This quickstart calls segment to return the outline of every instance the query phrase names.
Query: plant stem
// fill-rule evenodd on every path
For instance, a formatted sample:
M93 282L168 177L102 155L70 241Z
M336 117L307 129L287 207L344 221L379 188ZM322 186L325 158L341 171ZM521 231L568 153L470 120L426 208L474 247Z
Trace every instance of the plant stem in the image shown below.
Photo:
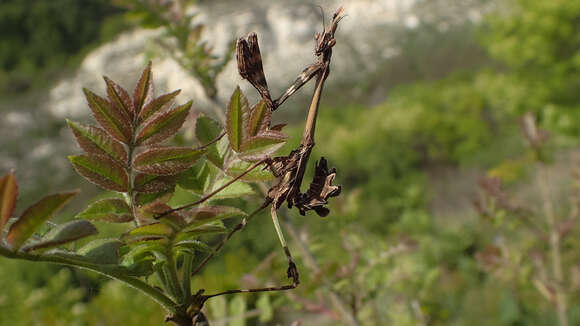
M564 278L563 273L561 257L561 239L556 220L553 208L552 200L550 195L549 182L548 183L549 178L547 168L541 163L539 163L538 168L539 177L538 178L539 186L542 198L544 213L549 230L549 242L552 264L552 271L554 280L555 302L559 324L561 326L568 326L567 307L567 303L566 294L563 285Z
M94 264L70 257L66 257L61 255L37 255L20 252L14 252L0 245L0 255L4 256L8 258L45 262L75 267L92 271L123 282L145 294L150 297L164 308L170 313L177 313L175 302L158 290L140 279L126 275L124 271L120 270L117 266L111 267L104 265Z
M182 276L182 280L184 300L185 303L189 303L191 296L191 278L193 266L193 259L194 259L193 255L186 254L183 259Z

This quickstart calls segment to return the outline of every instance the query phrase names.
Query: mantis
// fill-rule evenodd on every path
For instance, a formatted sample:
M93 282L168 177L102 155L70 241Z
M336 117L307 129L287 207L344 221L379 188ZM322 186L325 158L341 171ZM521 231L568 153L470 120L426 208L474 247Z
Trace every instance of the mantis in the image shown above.
M275 287L231 290L203 296L203 289L194 295L193 302L189 309L195 325L205 325L206 320L201 310L205 301L210 298L228 294L291 290L299 285L299 274L281 229L276 211L286 202L289 208L296 207L302 215L312 209L321 217L329 215L329 210L325 206L329 198L340 195L341 186L331 185L336 175L336 170L327 168L327 160L322 157L316 164L314 178L305 194L300 191L309 158L315 143L315 130L320 101L325 81L329 74L333 47L337 43L334 36L339 23L344 16L344 10L341 6L334 14L328 27L323 25L323 31L315 34L315 62L306 67L289 87L277 99L272 99L263 69L262 60L256 33L251 33L245 38L238 39L236 46L236 54L238 70L241 77L246 80L257 90L268 109L272 112L276 110L291 96L311 80L315 78L315 86L300 145L286 156L262 158L253 164L242 174L194 203L179 207L160 214L155 218L160 218L176 211L199 205L252 170L264 164L280 180L268 190L264 203L253 212L246 217L227 234L219 245L192 271L192 275L196 274L225 244L236 232L244 228L248 221L259 212L269 206L273 223L288 262L287 277L293 280L291 284Z

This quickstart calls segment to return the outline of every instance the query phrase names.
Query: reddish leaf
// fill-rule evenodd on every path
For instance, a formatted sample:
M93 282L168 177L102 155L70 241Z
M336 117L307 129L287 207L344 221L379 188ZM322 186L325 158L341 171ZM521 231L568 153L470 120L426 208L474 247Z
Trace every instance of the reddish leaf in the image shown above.
M245 135L249 121L249 107L247 99L241 91L239 87L237 87L231 97L227 109L227 115L226 128L231 148L236 151L239 151L242 143L244 143L246 137Z
M51 230L39 241L26 246L22 248L23 251L27 251L50 248L73 242L82 238L97 234L98 232L95 226L86 220L74 220L60 225L58 225Z
M119 109L103 98L93 93L87 89L83 89L89 105L95 118L99 123L111 136L120 141L127 144L132 140L132 129L131 120L127 113Z
M262 132L264 132L269 128L271 121L271 110L265 104L264 100L262 100L253 107L251 111L248 129L247 133L248 137L255 136Z
M277 124L277 125L270 127L269 130L276 131L277 131L281 132L282 130L287 124Z
M12 215L17 201L18 191L18 185L15 177L13 171L1 178L0 179L0 235L8 221Z
M69 156L69 159L78 173L89 181L105 189L120 192L128 192L129 178L123 166L110 158L102 155L79 155L77 156Z
M95 202L82 212L75 217L78 218L82 218L91 220L118 223L131 222L134 218L130 208L124 200L116 198L110 198Z
M78 191L71 192L67 192L50 195L45 197L33 205L27 208L14 224L11 226L6 239L6 243L16 250L21 247L24 242L32 235L37 228L50 218L78 193Z
M177 181L176 176L160 176L152 175L137 173L135 177L134 184L134 189L139 192L146 193L158 193L166 191L172 189L175 185Z
M139 122L145 121L149 117L158 112L168 109L173 103L174 99L182 90L177 90L175 91L161 96L154 99L145 106L142 109L139 114Z
M153 98L154 94L154 88L152 75L151 68L151 63L150 61L144 70L136 87L133 94L133 100L135 111L135 115L137 116L141 113L142 108L151 102Z
M80 147L86 152L90 154L107 155L116 160L122 163L127 162L127 154L123 145L119 142L107 134L103 129L69 120L67 120L67 123L72 130Z
M162 141L175 134L183 124L188 114L192 104L192 102L190 101L185 104L159 113L153 116L143 123L144 127L137 135L137 144L144 145L149 145L161 142Z
M134 161L134 166L137 171L147 174L156 175L176 175L188 169L205 153L205 150L199 150L183 147L160 147L150 149L137 155Z
M134 110L133 103L127 91L113 81L107 77L103 77L107 85L107 94L110 101L116 108L121 110L125 112L128 117L132 120L134 114Z

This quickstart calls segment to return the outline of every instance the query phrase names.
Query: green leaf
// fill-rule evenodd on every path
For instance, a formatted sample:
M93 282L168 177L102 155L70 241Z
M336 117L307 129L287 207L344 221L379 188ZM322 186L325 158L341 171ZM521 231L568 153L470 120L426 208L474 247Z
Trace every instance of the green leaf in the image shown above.
M147 276L154 272L153 266L157 255L167 250L166 245L155 241L151 241L147 242L141 243L133 248L126 254L124 256L121 264L129 269L131 273L137 276Z
M11 247L16 250L21 247L24 242L33 234L36 229L49 219L80 191L73 191L71 192L66 192L50 195L43 198L32 206L28 207L11 227L6 238L6 243Z
M205 150L197 150L185 147L158 147L150 149L139 154L135 157L134 166L137 171L147 174L154 175L176 175L188 169L205 153Z
M270 295L267 293L261 293L256 303L256 308L260 310L260 312L259 319L260 323L266 323L272 320L273 318L273 310L272 305L270 301Z
M213 251L213 249L211 248L206 244L198 240L187 239L185 240L179 241L174 244L177 250L185 249L189 249L195 251L199 251L208 253Z
M133 93L133 102L135 110L135 114L137 117L140 113L143 107L147 105L153 99L154 95L154 91L153 78L151 70L152 63L149 61L146 67L143 72Z
M240 146L240 153L239 158L250 161L257 161L274 153L283 146L288 136L276 131L266 131L266 132L250 138Z
M197 226L224 219L243 216L247 216L247 214L241 210L237 208L225 206L207 206L203 207L197 207L190 211L192 218L186 227L189 229Z
M3 230L14 211L17 200L18 192L18 184L13 172L11 172L0 179L0 235L2 234Z
M90 242L78 250L77 253L82 256L86 259L92 262L99 264L117 264L119 261L119 248L124 244L118 239L105 238L107 239L97 239Z
M105 189L120 192L127 192L129 185L129 178L123 166L107 156L101 155L79 155L77 156L69 156L69 160L77 172L91 182Z
M250 195L254 193L253 189L247 184L242 181L238 180L227 187L212 197L212 200L228 198L237 198L246 195ZM223 177L215 182L212 189L207 192L210 193L216 190L234 178L228 177Z
M132 121L134 114L134 108L133 103L127 91L110 79L105 76L104 79L106 83L107 87L107 94L110 101L118 110L122 110Z
M241 145L245 140L245 135L249 119L249 107L247 99L238 86L235 90L231 97L227 108L226 117L227 117L226 124L226 128L231 148L236 151L239 151Z
M188 114L192 104L192 102L190 101L185 104L174 108L171 108L156 114L143 123L143 127L137 136L137 144L144 145L149 145L158 143L174 135L182 126Z
M266 165L262 164L251 171L242 177L241 180L251 182L260 182L273 180L274 176L270 170L266 169ZM247 170L247 169L253 165L252 163L244 161L238 160L234 160L231 164L226 170L227 174L232 177L237 177Z
M156 240L172 237L175 233L174 229L170 226L164 223L154 223L150 224L144 225L133 229L123 235L122 239L128 242Z
M97 234L98 232L95 226L86 220L74 220L63 224L59 224L47 233L40 241L32 243L22 248L23 251L27 251L50 248L73 242L82 238Z
M224 137L217 142L207 147L207 159L211 162L217 167L221 169L223 168L225 157L229 149L229 140Z
M246 319L244 315L246 311L246 304L245 300L243 296L234 296L234 298L230 301L229 306L229 311L231 318L230 323L229 321L228 326L246 326Z
M166 202L173 197L173 187L168 190L163 192L151 193L142 193L138 192L135 197L135 201L138 206L141 206L157 200L159 201L160 200Z
M118 223L132 222L134 218L130 208L124 200L116 198L110 198L95 202L82 212L75 217L78 218L82 218L91 220Z
M202 161L199 161L191 167L180 175L178 181L178 185L183 188L191 191L197 194L202 195L209 184L210 178L210 170L206 162Z
M196 120L195 133L197 138L202 145L206 144L214 140L221 135L222 131L222 127L221 127L220 123L210 118L200 114Z
M223 224L224 223L215 223L213 224L206 224L198 226L191 228L187 227L180 231L176 238L178 242L183 240L190 239L203 235L209 235L225 233L227 230Z
M133 131L130 117L123 111L117 108L105 99L93 93L87 89L83 89L89 105L97 122L114 138L126 144L130 143Z
M144 121L159 111L163 111L168 109L173 103L175 98L182 90L176 90L176 91L166 94L160 96L154 99L149 103L140 111L139 116L139 123Z
M87 153L92 154L107 155L123 164L127 161L127 154L124 147L121 143L114 139L102 129L97 127L75 122L67 119L67 123L72 130L75 137L80 147Z
M265 101L263 99L251 108L250 118L247 133L248 137L259 135L257 134L264 132L269 128L271 121L271 112L269 108L265 105Z
M152 175L137 173L135 177L134 184L134 188L137 192L146 193L160 193L168 191L174 188L177 181L177 176L160 176Z

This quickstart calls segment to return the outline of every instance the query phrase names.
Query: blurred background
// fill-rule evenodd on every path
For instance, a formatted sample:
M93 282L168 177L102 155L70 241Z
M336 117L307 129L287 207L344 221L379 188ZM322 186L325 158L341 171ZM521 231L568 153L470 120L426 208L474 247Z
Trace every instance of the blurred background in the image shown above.
M196 112L206 112L220 120L230 94L238 83L253 102L258 96L237 73L231 42L253 31L258 33L268 84L276 96L313 60L314 34L341 4L347 13L338 30L331 71L322 101L313 160L323 155L337 171L343 194L331 201L329 217L283 212L283 225L301 273L301 287L291 292L220 297L206 304L212 325L289 325L296 319L307 325L580 325L580 230L577 222L580 130L580 1L550 0L356 0L286 1L86 0L2 0L0 10L0 174L13 169L20 183L20 210L50 192L81 187L82 193L59 219L67 220L100 192L75 174L65 156L78 152L64 118L92 121L82 91L83 86L104 95L103 74L132 90L145 63L152 59L157 95L182 88L177 103L193 99ZM161 325L163 309L133 289L91 273L45 264L34 264L0 258L0 325ZM267 214L257 218L227 244L224 251L194 281L194 286L210 291L284 283L286 262ZM312 86L306 87L274 115L275 122L289 122L287 152L299 142ZM260 198L249 196L248 208L258 206Z

